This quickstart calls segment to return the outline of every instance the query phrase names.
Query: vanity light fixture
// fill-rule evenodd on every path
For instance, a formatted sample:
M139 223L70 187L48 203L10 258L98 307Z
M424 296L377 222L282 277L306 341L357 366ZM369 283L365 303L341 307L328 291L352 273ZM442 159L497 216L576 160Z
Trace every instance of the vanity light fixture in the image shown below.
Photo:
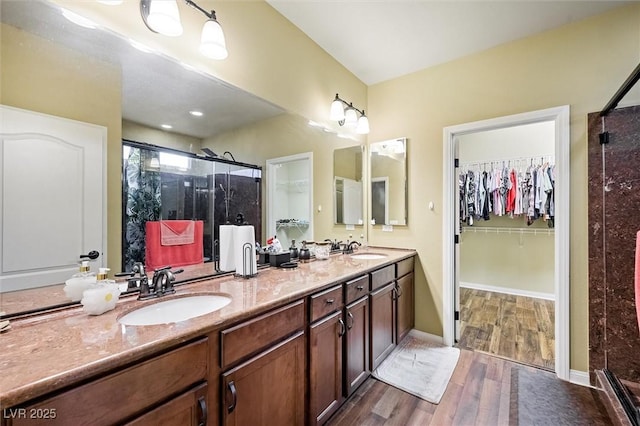
M340 126L355 127L358 134L368 134L370 130L368 119L364 110L360 110L353 106L352 102L347 102L340 98L337 93L331 105L330 114L330 119L337 121Z
M177 0L140 0L140 10L142 18L145 24L151 31L169 36L177 36L181 35L183 31L178 8ZM225 59L228 55L224 34L220 25L217 20L215 11L208 12L197 4L192 0L184 0L186 4L199 11L208 18L202 29L199 51L205 56L212 59Z

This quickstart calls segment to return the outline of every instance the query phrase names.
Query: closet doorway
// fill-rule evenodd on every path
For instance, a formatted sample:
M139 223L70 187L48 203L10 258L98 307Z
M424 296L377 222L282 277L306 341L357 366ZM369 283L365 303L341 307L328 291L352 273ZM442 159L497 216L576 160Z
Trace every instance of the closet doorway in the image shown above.
M446 344L453 344L555 371L560 378L569 380L568 294L569 148L569 107L560 107L445 128L444 145L445 177L444 204L444 339Z

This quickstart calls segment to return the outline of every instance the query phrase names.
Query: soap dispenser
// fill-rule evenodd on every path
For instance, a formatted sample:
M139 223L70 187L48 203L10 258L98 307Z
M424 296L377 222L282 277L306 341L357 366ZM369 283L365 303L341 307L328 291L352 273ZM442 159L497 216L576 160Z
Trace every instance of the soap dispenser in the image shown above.
M82 299L83 293L87 289L95 287L97 279L95 274L90 271L89 260L84 260L80 262L79 272L75 274L65 282L64 290L66 297L73 301L79 301Z
M114 309L118 300L120 293L119 287L114 280L109 280L107 277L108 268L100 268L98 273L96 286L85 291L82 298L81 303L85 312L90 315L99 315L110 310Z

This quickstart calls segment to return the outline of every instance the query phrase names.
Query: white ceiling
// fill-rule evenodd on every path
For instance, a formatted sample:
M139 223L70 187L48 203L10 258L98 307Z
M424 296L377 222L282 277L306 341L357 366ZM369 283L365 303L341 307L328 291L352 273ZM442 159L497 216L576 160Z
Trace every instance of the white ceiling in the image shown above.
M616 1L580 1L576 0L548 1L504 0L500 1L418 0L330 0L265 0L368 86L493 47L514 40L522 38L580 20L630 2Z

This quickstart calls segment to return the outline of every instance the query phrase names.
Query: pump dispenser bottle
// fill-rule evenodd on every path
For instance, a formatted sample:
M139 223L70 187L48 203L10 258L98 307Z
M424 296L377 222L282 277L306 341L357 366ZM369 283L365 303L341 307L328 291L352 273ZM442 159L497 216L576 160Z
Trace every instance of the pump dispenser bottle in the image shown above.
M100 268L98 273L96 286L85 291L82 298L81 303L85 312L90 315L99 315L110 310L114 309L118 300L120 293L119 287L114 280L109 280L107 277L108 268Z
M73 275L70 279L66 280L64 288L65 295L72 301L77 301L81 300L84 291L90 288L95 287L96 283L96 275L90 271L89 261L83 260L80 265L79 272Z

